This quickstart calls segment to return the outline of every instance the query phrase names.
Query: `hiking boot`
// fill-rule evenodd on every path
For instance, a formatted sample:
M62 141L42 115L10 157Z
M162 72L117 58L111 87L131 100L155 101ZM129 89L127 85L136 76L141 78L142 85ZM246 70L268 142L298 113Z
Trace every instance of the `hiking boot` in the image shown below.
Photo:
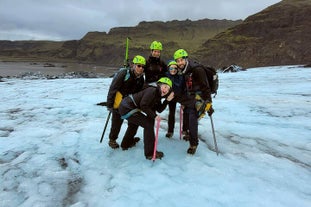
M140 138L138 137L134 137L134 143L133 141L134 146L133 144L134 147L136 143L138 143L140 140Z
M183 136L183 140L188 141L190 140L190 136L188 132L186 131L184 131L182 132Z
M182 130L182 135L187 135L188 133L187 129L186 131L185 129L183 132Z
M156 151L156 159L161 159L164 155L164 153L160 151ZM146 159L151 160L153 157L153 155L149 155L151 156L146 156Z
M187 153L192 155L195 154L197 147L198 146L190 146L188 150L187 149Z
M168 138L172 138L173 134L173 132L169 132L167 133L166 134L167 139Z
M119 144L115 141L117 140L110 139L108 145L109 143L109 145L112 149L116 149L119 148Z
M121 143L122 150L128 150L128 149L133 147L137 144L136 143L140 141L140 138L138 137L134 137L133 142L128 146L122 146L122 145Z

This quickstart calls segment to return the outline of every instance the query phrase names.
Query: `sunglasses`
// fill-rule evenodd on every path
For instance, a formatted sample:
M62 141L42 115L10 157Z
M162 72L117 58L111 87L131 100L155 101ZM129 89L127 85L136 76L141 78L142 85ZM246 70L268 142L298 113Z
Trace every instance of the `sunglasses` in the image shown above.
M142 65L138 64L139 65L135 65L140 68L144 68L146 66Z
M171 67L170 66L169 70L177 70L177 68Z

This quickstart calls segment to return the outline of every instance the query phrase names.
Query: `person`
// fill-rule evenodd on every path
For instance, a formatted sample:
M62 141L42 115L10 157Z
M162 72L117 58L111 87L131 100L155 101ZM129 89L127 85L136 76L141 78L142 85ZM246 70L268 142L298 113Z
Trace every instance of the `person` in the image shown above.
M143 76L144 72L144 68L146 61L144 57L140 55L138 55L133 58L132 64L133 63L131 68L122 68L114 77L111 83L107 96L107 108L112 114L111 126L109 136L109 140L108 145L114 149L119 148L119 144L116 141L118 137L123 121L120 115L118 110L118 106L122 99L130 94L136 93L143 89L144 83L144 78ZM132 137L127 144L121 144L122 149L125 150L135 145L140 139Z
M134 137L138 127L140 126L144 128L143 136L144 138L144 154L147 159L152 159L155 145L155 134L154 129L155 121L158 121L162 118L156 112L161 113L166 107L168 102L172 100L174 96L174 92L170 93L172 85L172 81L166 77L161 77L157 82L157 86L146 86L146 88L139 92L131 95L123 99L120 104L119 111L122 117L128 121L128 127L124 136L123 141L125 142L132 137ZM156 151L156 159L161 159L164 155L164 153L160 151ZM166 99L162 102L162 98Z
M161 52L163 48L162 45L162 43L158 41L153 41L150 46L151 53L146 62L145 73L145 78L146 84L154 83L162 77L164 77L166 76L167 68L166 64L161 58Z
M187 151L188 154L195 154L197 147L199 143L198 136L198 119L202 114L202 113L206 112L210 115L213 113L211 91L208 81L206 73L204 69L199 63L193 61L188 58L188 53L183 49L178 49L174 54L174 59L181 70L185 78L186 86L186 92L181 100L182 105L185 105L189 118L189 138L190 146Z
M172 89L174 93L174 98L173 100L169 102L168 107L169 105L168 125L168 130L166 134L166 138L170 138L173 136L174 132L175 122L175 118L176 106L178 97L182 96L185 90L185 85L184 76L182 75L182 71L177 67L177 63L173 60L168 62L168 68L167 77L171 79L173 84ZM182 127L182 132L185 140L187 138L188 130L188 118L187 113L184 112L182 118L183 122Z

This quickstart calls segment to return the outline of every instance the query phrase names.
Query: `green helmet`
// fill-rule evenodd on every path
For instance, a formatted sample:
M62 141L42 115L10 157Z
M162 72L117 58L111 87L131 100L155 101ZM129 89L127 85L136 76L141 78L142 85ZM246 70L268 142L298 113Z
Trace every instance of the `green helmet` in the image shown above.
M174 59L176 60L180 58L187 58L188 57L188 53L183 49L177 49L179 50L175 51L174 55Z
M172 65L177 65L176 61L172 60L173 61L169 61L168 66L168 67Z
M161 78L156 82L158 83L162 83L166 84L171 87L172 87L172 81L167 77L163 77Z
M150 49L153 50L162 50L162 43L158 41L153 41L150 46Z
M133 58L133 62L134 64L138 64L145 65L146 63L146 61L144 57L139 55L138 55Z

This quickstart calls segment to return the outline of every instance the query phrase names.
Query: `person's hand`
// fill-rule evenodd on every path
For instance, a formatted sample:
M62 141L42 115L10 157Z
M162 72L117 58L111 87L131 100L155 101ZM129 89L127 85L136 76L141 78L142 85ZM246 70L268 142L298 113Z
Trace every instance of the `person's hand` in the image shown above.
M107 109L109 112L113 112L113 108L111 107L107 107Z
M202 99L200 95L198 94L196 94L195 97L196 101L202 101Z
M197 101L196 106L196 108L198 112L198 118L199 120L205 116L206 114L207 113L210 117L214 111L212 107L212 102L206 101L199 100L201 101Z
M212 104L211 106L207 112L210 117L214 112L214 108L213 110Z
M171 101L174 97L174 92L172 91L166 99L167 101Z
M156 121L160 121L161 119L161 118L158 114L155 118Z

